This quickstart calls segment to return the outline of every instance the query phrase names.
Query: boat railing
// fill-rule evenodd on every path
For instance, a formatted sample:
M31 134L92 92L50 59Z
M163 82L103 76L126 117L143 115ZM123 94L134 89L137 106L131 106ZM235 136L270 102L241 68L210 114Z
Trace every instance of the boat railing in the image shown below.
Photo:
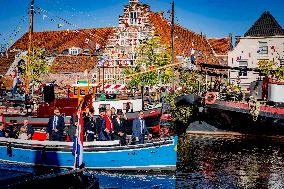
M31 140L27 140L10 138L6 138L0 137L0 143L12 143L26 145L30 145L47 146L68 146L72 147L73 146L73 142L55 141L45 141ZM84 142L84 146L107 146L118 146L120 141L119 140L116 140L112 141L100 141Z

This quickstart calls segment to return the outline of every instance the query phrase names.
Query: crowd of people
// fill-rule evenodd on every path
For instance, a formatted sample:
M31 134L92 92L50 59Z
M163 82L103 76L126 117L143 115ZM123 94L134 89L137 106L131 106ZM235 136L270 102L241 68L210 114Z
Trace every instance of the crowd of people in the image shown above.
M89 142L94 141L102 141L119 140L121 145L125 145L129 143L136 144L143 144L145 136L152 137L152 136L148 130L144 118L144 112L140 111L137 118L133 121L132 130L132 137L128 142L126 139L126 124L127 118L125 114L120 110L116 111L117 110L113 107L109 109L100 108L100 116L94 116L94 108L87 108L82 114L83 120L84 136L84 140ZM66 141L66 136L63 131L67 131L70 141L74 141L75 137L78 133L77 129L79 122L77 113L73 114L70 119L70 125L66 126L65 123L65 119L60 113L59 109L57 107L54 111L54 115L50 117L46 129L47 135L46 139L52 141ZM28 140L32 139L34 133L34 129L27 118L24 120L22 125L19 125L15 122L5 128L3 123L0 123L0 137L14 138L19 139Z
M84 141L88 141L88 142L97 140L102 141L119 140L121 145L126 145L126 122L127 118L125 114L121 111L117 111L113 106L111 109L100 108L100 115L97 117L94 116L94 108L88 109L87 107L83 114ZM58 109L54 109L54 116L50 117L48 124L47 131L47 139L54 141L60 141L64 138L63 133L65 126L65 122ZM140 111L137 119L133 120L132 135L132 140L131 140L133 144L140 144L144 143L144 139L145 135L152 136L149 132L145 124L144 116L144 112ZM70 124L67 131L70 141L74 141L76 135L78 134L77 129L79 123L78 116L75 112L70 119Z
M21 139L25 140L32 139L32 136L34 132L34 129L30 123L29 125L29 121L28 119L24 119L23 124L19 124L15 121L10 125L5 128L3 123L0 123L0 137L4 137L11 138Z

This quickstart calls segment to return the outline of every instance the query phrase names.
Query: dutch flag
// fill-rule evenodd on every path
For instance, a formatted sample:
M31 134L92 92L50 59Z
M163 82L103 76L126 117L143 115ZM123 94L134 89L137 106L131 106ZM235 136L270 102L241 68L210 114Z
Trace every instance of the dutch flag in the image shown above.
M16 92L17 88L18 80L18 70L19 69L15 68L13 78L13 82L12 95L14 96Z
M77 123L77 128L75 137L73 145L73 149L72 152L75 157L74 158L74 169L79 168L83 163L83 142L84 138L83 125L83 121L81 109L79 109L76 114L78 119L76 120L78 124Z

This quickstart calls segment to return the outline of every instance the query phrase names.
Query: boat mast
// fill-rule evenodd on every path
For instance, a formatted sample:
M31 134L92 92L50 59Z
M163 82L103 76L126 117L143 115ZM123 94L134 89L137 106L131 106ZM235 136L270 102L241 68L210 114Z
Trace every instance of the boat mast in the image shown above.
M174 9L174 0L172 3L172 7L171 16L172 18L171 25L172 26L171 29L172 45L171 43L172 47L172 90L173 94L175 90L174 73L174 12L175 14Z
M26 97L27 98L29 94L29 75L30 75L29 71L29 67L31 60L32 43L33 24L34 8L34 0L31 0L30 13L30 20L29 31L29 35L28 52L28 59L26 65L26 70L25 83L26 87L25 91Z

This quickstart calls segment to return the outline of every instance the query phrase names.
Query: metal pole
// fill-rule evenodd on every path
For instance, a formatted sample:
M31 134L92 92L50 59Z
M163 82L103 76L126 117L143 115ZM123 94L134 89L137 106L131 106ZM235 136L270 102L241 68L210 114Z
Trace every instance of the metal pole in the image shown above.
M30 16L30 21L29 32L29 36L28 53L28 59L26 65L26 76L25 80L26 90L25 89L26 98L26 100L29 94L29 67L31 60L32 41L33 25L34 6L34 0L31 1Z
M142 105L142 110L144 110L144 84L142 84L141 87L141 91Z
M105 76L105 74L104 70L105 72L104 67L104 62L103 64L103 68L102 73L103 71L103 77L102 75L103 79L102 77L103 81L102 80L103 84L103 93L105 91L104 87L105 83L104 85Z
M172 25L171 29L172 43L172 64L174 65L174 0L172 3L172 21L171 25ZM174 75L174 67L173 65L172 67L172 90L174 94L175 90L175 86Z

